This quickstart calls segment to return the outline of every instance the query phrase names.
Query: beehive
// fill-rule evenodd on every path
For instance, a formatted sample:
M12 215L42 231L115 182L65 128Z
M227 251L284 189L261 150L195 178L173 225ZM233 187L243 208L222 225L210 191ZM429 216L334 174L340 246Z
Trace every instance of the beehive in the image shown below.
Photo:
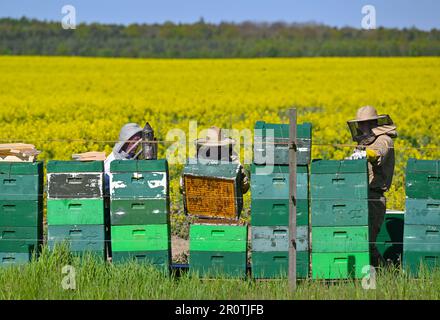
M240 165L235 163L210 161L212 162L207 163L187 164L183 171L183 180L185 212L190 215L199 217L212 218L237 219L239 216L243 206L240 169Z
M440 160L427 160L409 159L407 164L405 184L406 200L403 245L403 263L404 269L413 275L417 276L422 265L426 268L430 269L440 265Z
M247 226L233 225L218 225L194 224L190 226L190 248L189 265L190 271L204 277L220 276L241 277L246 277L247 245Z
M252 251L252 276L256 279L266 279L287 277L288 273L289 258L288 251ZM297 278L307 278L309 275L309 261L310 263L309 251L297 251L296 258Z
M257 279L280 278L288 274L288 257L289 239L288 235L289 215L289 165L260 165L252 164L251 191L252 256L252 276ZM296 244L297 254L297 278L305 278L309 276L309 191L308 166L298 165L296 170L297 178L297 195L296 208L297 240Z
M368 201L368 178L367 163L365 159L359 160L346 160L342 161L330 160L316 160L312 162L310 183L311 195L312 239L312 277L316 279L331 279L360 278L363 274L363 267L370 265L368 216L369 212Z
M347 160L343 161L329 160L318 160L312 162L310 183L311 197L311 214L313 227L328 226L326 227L339 226L368 226L368 186L367 163L364 158L363 160Z
M273 124L262 121L257 121L254 130L254 163L261 165L289 165L289 124ZM297 165L309 165L311 158L311 123L297 124L297 137L296 141L297 147Z
M407 163L406 173L405 188L407 198L414 199L436 199L440 200L440 160L427 160L409 159Z
M49 161L47 167L48 194L47 207L48 237L48 247L53 250L58 245L67 243L71 252L76 255L92 254L101 259L106 259L106 239L104 193L104 168L103 161Z
M164 159L156 160L115 160L110 165L110 175L111 247L113 263L123 263L131 260L140 263L149 264L165 272L169 270L171 258L171 240L169 220L170 203L169 196L169 183L168 162Z
M43 236L43 162L1 162L0 168L0 266L11 264L20 264L28 262L34 253L38 255Z
M261 166L253 164L251 168L251 217L253 226L287 226L289 217L289 167L280 165L272 166ZM308 166L297 166L297 226L309 225L309 191Z

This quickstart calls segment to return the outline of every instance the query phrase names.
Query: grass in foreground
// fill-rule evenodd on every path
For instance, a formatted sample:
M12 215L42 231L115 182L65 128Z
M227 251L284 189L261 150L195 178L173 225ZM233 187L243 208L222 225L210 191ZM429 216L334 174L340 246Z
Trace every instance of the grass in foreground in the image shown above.
M66 250L59 250L50 254L45 248L39 259L26 265L0 268L0 299L164 299L275 299L440 299L440 270L422 274L419 279L410 278L399 270L390 268L378 271L375 290L363 290L361 281L341 281L330 283L312 280L299 281L296 294L289 294L287 280L261 281L232 279L201 280L185 273L179 277L173 275L167 276L147 266L130 263L119 265L100 262L91 257L85 257L81 260L76 257L72 258ZM62 268L66 265L74 266L76 273L76 290L63 290L62 279L68 275L62 273Z

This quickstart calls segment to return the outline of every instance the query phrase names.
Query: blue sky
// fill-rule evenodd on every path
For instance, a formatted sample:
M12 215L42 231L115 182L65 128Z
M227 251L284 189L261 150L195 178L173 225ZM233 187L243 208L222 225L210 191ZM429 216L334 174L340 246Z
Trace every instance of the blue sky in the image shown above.
M46 20L62 20L61 7L67 4L75 5L78 22L93 22L126 24L135 23L148 23L169 21L178 22L195 22L202 17L208 22L232 21L237 22L248 20L255 21L316 22L340 27L347 26L360 27L362 16L361 9L363 5L370 4L376 7L378 26L403 28L415 26L420 29L428 30L432 28L440 29L440 1L436 0L313 0L146 0L125 0L121 1L99 0L0 0L0 17L20 17L24 16Z

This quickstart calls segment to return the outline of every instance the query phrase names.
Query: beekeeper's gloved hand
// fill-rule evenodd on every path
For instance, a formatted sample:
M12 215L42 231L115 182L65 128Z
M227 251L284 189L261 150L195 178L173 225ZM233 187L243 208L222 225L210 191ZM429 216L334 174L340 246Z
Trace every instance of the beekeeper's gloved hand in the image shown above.
M378 160L379 156L378 152L372 149L367 148L366 151L366 156L368 161L371 162L376 162Z

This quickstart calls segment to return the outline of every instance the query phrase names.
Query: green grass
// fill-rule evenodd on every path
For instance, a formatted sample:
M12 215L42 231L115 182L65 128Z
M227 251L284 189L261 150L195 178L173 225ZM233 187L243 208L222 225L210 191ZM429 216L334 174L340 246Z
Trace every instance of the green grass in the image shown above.
M231 279L202 280L184 273L180 277L164 275L148 266L131 263L120 265L100 262L89 256L83 258L73 257L63 248L51 254L45 247L39 259L25 265L0 268L0 299L228 299L372 299L440 299L440 270L422 274L419 279L410 278L398 269L387 268L378 272L375 290L364 290L360 281L351 280L328 283L312 280L299 281L296 293L292 295L289 293L287 280L260 281ZM72 265L76 270L76 290L64 290L61 284L64 276L61 271L64 265Z

